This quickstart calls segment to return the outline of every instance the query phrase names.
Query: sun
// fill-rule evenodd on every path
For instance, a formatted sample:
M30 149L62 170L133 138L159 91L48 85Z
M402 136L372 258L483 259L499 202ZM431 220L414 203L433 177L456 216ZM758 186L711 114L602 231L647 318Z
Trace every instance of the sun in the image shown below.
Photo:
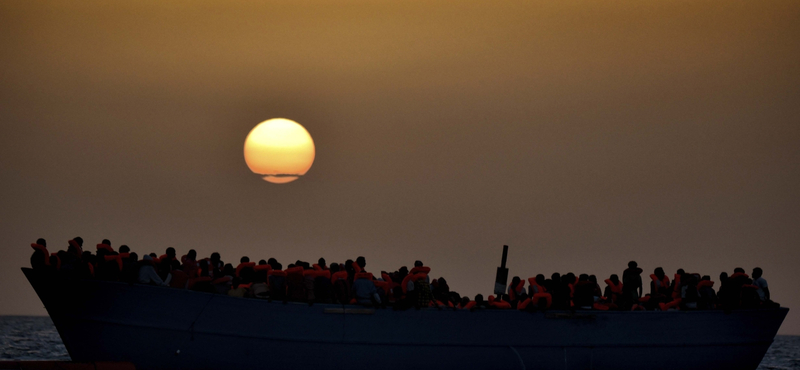
M315 145L309 133L303 126L296 122L285 118L274 118L262 122L255 126L247 136L244 145L244 155L245 161L250 170L269 182L278 184L291 182L306 174L312 165L315 158Z

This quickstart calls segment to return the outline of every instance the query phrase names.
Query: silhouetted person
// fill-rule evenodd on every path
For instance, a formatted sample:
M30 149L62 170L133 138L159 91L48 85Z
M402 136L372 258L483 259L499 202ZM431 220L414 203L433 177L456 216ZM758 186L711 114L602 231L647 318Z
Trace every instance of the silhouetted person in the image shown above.
M623 288L618 276L617 274L612 274L609 279L605 281L607 285L604 290L604 296L614 304L618 306L622 304L621 303Z
M139 269L138 278L138 282L141 284L159 285L166 286L168 285L159 275L153 265L153 259L150 255L146 255L141 262Z
M573 301L576 308L585 309L591 309L593 305L594 301L594 288L595 284L589 281L589 276L586 274L581 274L579 277L579 281L575 284Z
M483 298L482 294L477 294L475 297L474 301L476 302L475 308L486 308L488 307L486 302L484 300L484 296Z
M698 308L698 303L700 299L699 290L698 292L697 283L698 283L697 278L693 275L684 274L681 278L680 288L681 308L687 310L694 310Z
M566 310L570 309L570 298L571 292L567 280L570 279L566 276L562 277L559 273L554 273L552 276L552 289L551 293L552 297L552 308L558 310Z
M30 258L31 268L38 271L45 271L50 264L49 257L50 259L50 254L46 247L47 244L45 239L39 238L36 242L31 245L34 251Z
M762 277L763 273L762 269L758 267L755 267L752 272L753 285L757 287L757 291L759 298L762 302L766 302L771 300L768 285L766 280Z
M714 282L710 280L710 276L704 275L697 286L699 296L698 303L698 309L705 310L712 309L716 307L717 301L717 297L716 293L713 288Z
M662 267L658 267L654 269L654 272L651 276L650 288L651 292L651 296L672 297L670 292L671 286Z
M329 270L329 268L326 264L326 260L323 258L319 258L317 265L324 271L325 270Z
M734 269L734 273L729 277L728 282L729 284L731 297L730 298L731 307L733 308L741 306L742 289L744 285L749 285L752 281L749 277L745 272L743 268L738 267Z
M622 278L623 288L622 300L623 308L627 310L630 309L633 304L638 304L639 299L642 295L642 281L641 276L642 270L635 261L629 261L627 270L624 270Z

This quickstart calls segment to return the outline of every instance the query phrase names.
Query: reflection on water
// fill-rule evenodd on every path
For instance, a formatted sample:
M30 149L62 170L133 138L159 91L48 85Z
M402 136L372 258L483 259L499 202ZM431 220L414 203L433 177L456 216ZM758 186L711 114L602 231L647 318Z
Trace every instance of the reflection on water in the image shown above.
M69 360L70 358L52 322L49 317L25 316L0 316L0 361L21 360ZM800 369L800 336L777 336L758 369L763 370L771 370Z

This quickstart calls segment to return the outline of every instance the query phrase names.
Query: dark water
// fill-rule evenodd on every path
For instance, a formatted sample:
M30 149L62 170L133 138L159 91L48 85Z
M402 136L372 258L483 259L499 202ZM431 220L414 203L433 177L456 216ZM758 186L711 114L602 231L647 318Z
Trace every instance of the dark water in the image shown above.
M49 317L27 316L0 316L0 361L21 360L71 360L52 322ZM778 336L767 353L758 369L763 370L800 369L800 336Z

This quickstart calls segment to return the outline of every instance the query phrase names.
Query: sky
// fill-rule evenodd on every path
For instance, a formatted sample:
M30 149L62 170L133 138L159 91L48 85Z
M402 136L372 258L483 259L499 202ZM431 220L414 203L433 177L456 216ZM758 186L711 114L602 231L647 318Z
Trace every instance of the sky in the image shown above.
M274 257L286 265L296 260L340 262L365 255L368 271L393 270L420 259L461 295L490 294L503 245L509 245L510 276L574 272L595 274L602 280L635 259L647 274L660 265L670 276L679 268L717 277L721 271L762 266L774 300L792 309L779 333L800 335L797 277L800 260L800 2L788 1L542 1L333 1L309 0L241 2L213 1L57 2L8 0L0 2L0 233L5 241L0 248L0 315L47 314L19 268L29 265L30 243L46 237L50 250L66 249L67 240L80 235L90 247L105 238L141 253L196 249L201 257L218 250L226 262ZM306 175L290 184L269 184L248 170L243 157L244 138L257 123L278 116L301 122L315 140L316 160Z

